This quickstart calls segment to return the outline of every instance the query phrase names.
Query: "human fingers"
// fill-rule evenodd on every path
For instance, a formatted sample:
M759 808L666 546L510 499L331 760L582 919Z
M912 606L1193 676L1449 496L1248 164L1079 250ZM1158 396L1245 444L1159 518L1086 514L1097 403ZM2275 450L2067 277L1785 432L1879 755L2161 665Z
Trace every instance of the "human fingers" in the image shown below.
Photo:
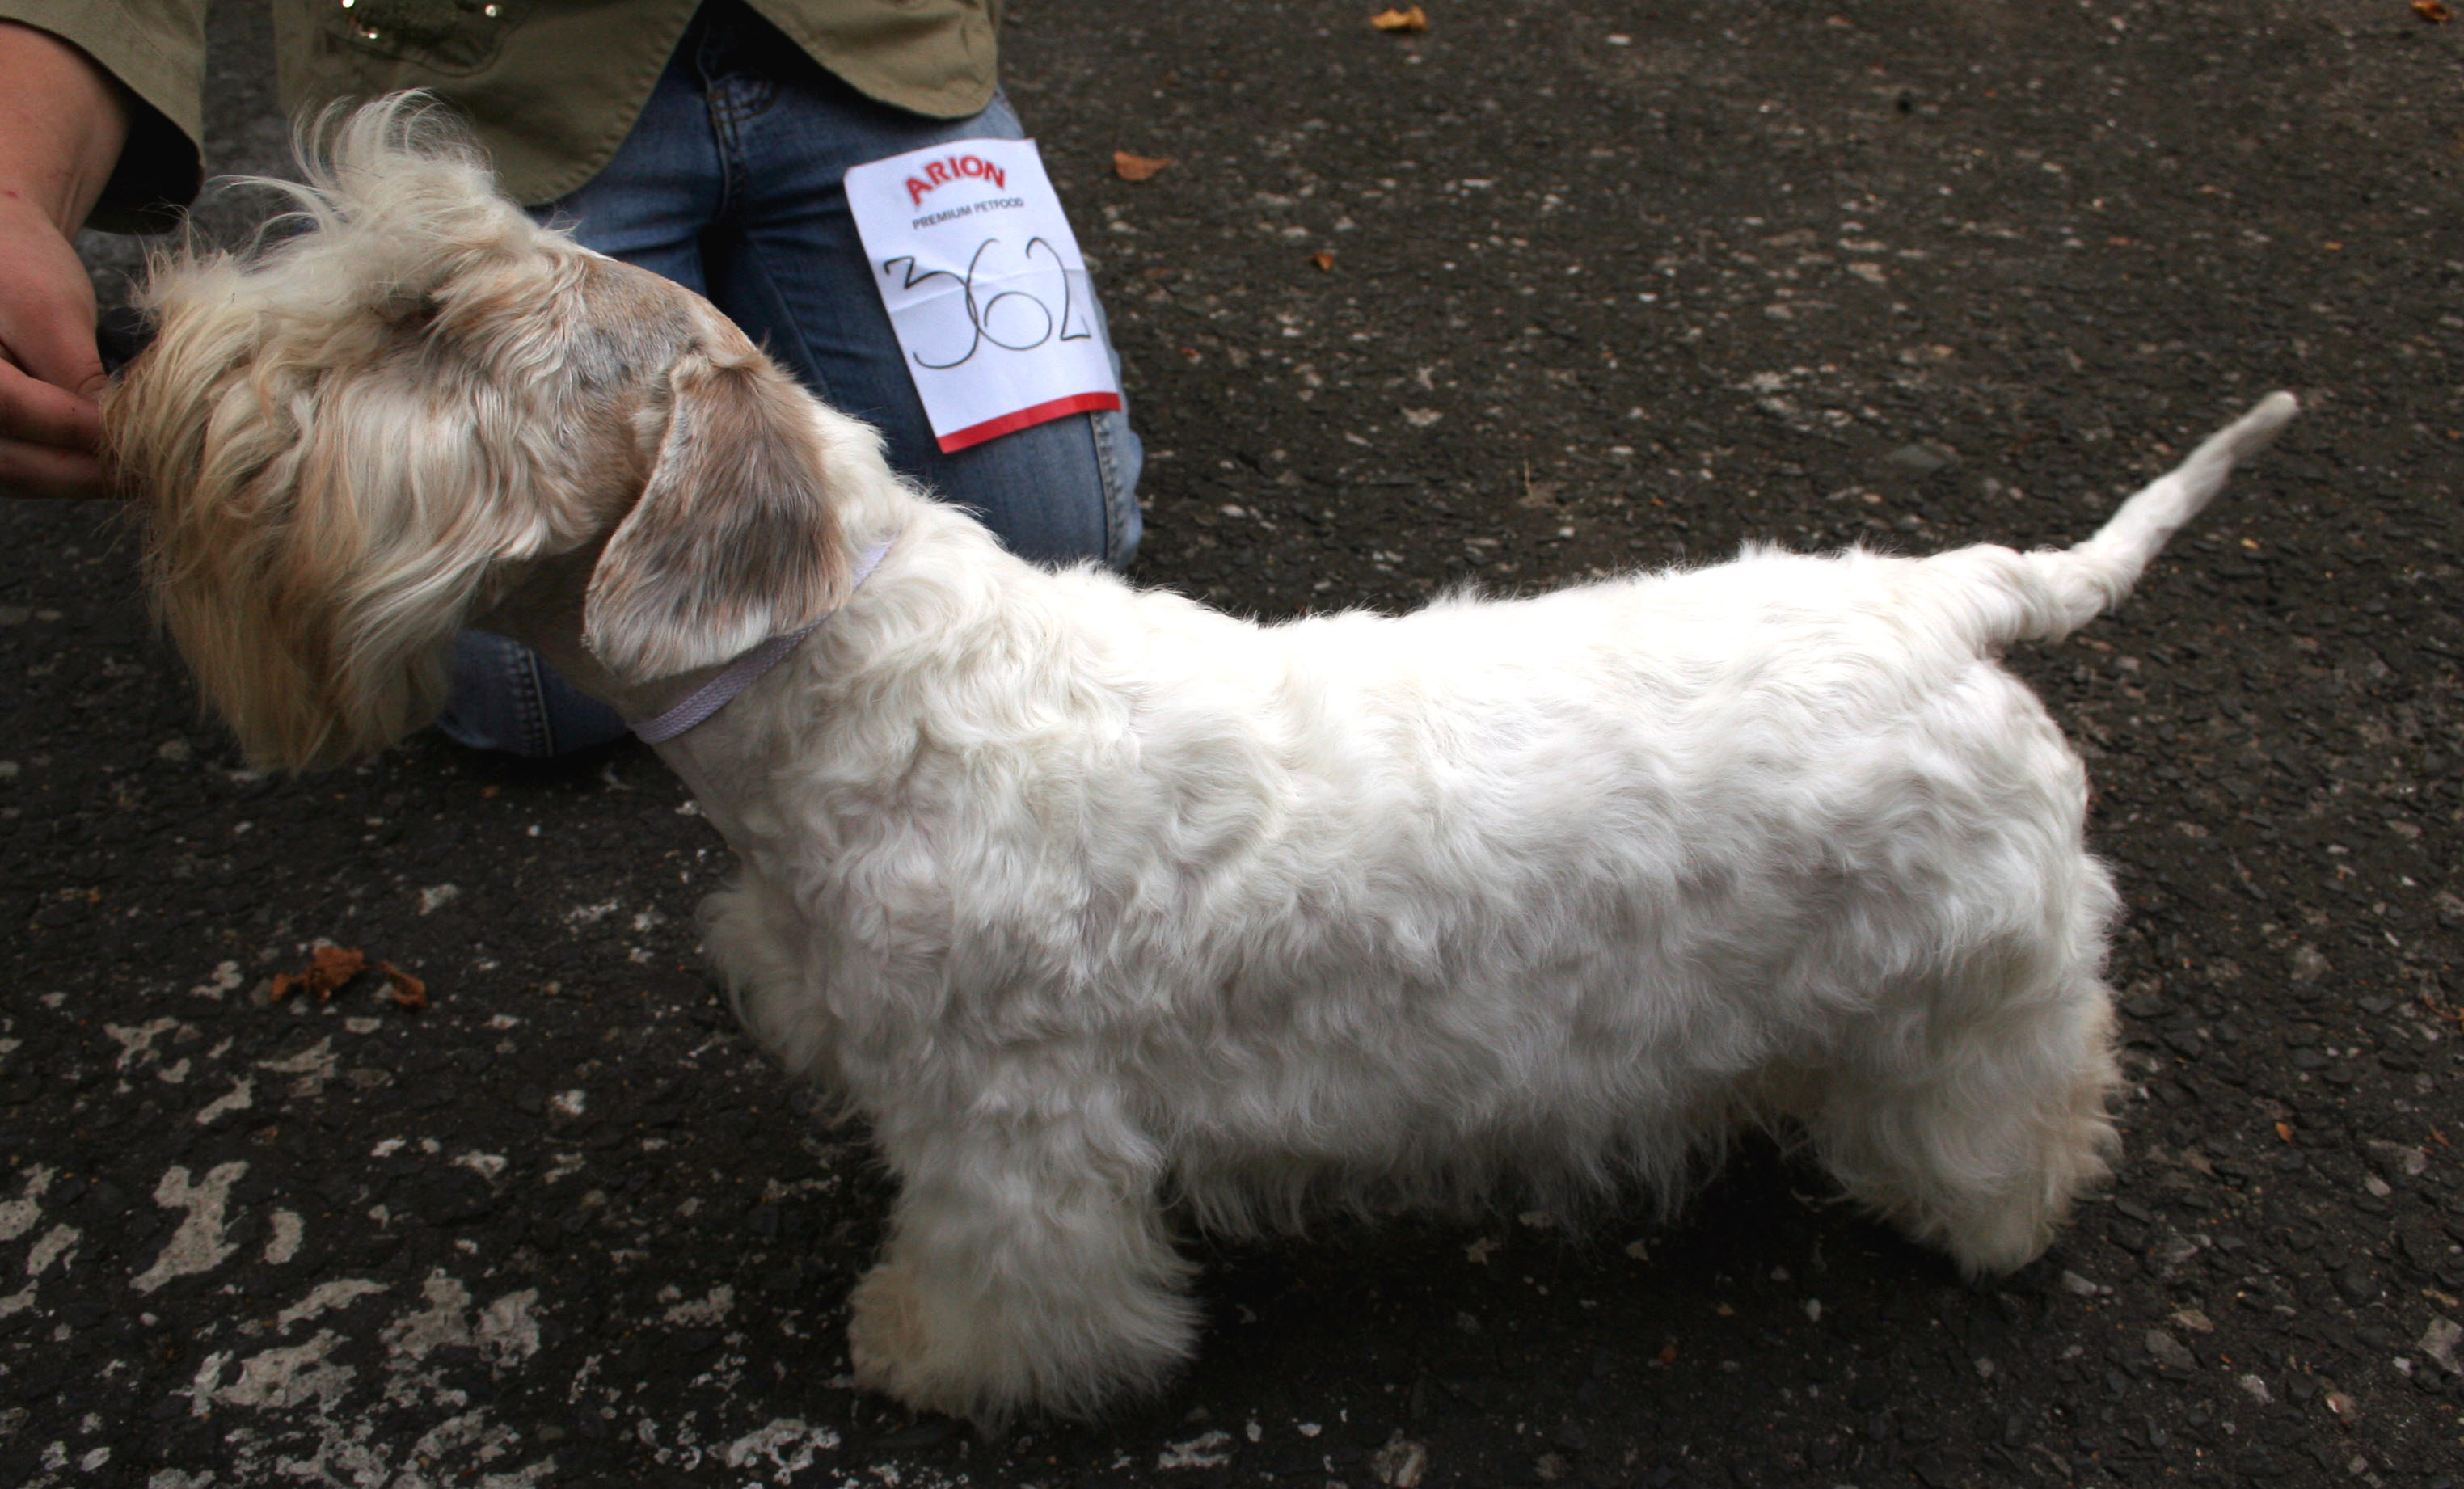
M89 451L66 449L0 438L0 498L100 498L116 494L115 487L99 458Z
M94 400L0 361L0 439L91 454L98 449L101 436L100 409Z

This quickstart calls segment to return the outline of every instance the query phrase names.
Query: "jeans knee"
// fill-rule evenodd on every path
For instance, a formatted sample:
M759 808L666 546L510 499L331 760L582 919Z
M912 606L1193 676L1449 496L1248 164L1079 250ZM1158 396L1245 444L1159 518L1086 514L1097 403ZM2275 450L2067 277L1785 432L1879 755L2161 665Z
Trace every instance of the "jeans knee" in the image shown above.
M972 512L1018 557L1055 568L1094 559L1120 570L1133 558L1142 531L1135 490L1143 460L1141 446L1122 410L1065 416L929 462L922 475L942 498Z
M436 722L441 732L468 747L542 759L609 742L627 733L627 726L612 707L582 692L529 648L492 633L467 630L456 635L452 653L448 701Z

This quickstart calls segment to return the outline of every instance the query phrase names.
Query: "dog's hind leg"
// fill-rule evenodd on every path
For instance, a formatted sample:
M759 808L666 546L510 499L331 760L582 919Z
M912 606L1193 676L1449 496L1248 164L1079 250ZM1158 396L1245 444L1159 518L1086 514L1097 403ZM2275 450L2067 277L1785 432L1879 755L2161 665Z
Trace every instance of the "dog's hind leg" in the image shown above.
M848 1347L857 1382L915 1408L996 1422L1025 1408L1083 1414L1114 1394L1151 1385L1190 1353L1196 1330L1196 1308L1179 1291L1190 1270L1170 1246L1158 1205L1161 1157L1119 1126L1043 1113L1017 1121L881 1134L903 1183L886 1253L853 1293Z
M2013 1271L2042 1253L2078 1192L2105 1174L2116 1141L2107 1106L2119 1077L2113 1051L2110 994L2092 973L2079 968L2034 988L1994 992L1984 1015L1913 1036L1904 1028L1882 1037L1889 1048L1865 1051L1822 1082L1812 1109L1802 1112L1819 1153L1852 1197L1923 1242L1943 1246L1969 1275Z

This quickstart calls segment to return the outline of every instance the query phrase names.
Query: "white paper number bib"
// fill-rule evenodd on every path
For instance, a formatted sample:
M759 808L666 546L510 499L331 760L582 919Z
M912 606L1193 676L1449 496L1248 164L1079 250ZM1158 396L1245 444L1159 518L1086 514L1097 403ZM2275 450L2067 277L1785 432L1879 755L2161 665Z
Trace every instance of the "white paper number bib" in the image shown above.
M1075 412L1122 406L1114 371L1094 326L1089 282L1082 255L1032 141L982 139L939 145L850 168L845 176L846 194L906 361L942 451L961 449L1011 431Z

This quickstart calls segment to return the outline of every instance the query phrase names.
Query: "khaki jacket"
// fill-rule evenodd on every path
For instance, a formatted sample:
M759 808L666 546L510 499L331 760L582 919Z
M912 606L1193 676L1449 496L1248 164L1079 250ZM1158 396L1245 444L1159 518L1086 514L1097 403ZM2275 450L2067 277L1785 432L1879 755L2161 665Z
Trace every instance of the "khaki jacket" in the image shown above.
M433 90L470 117L511 195L534 206L562 196L587 181L608 162L638 116L700 0L272 0L282 103L295 116L334 101L418 86ZM206 0L0 0L0 19L20 20L75 43L110 71L146 106L93 225L124 230L163 226L168 207L187 202L199 186ZM870 98L933 118L963 118L985 107L995 88L1001 0L746 0L821 64Z

